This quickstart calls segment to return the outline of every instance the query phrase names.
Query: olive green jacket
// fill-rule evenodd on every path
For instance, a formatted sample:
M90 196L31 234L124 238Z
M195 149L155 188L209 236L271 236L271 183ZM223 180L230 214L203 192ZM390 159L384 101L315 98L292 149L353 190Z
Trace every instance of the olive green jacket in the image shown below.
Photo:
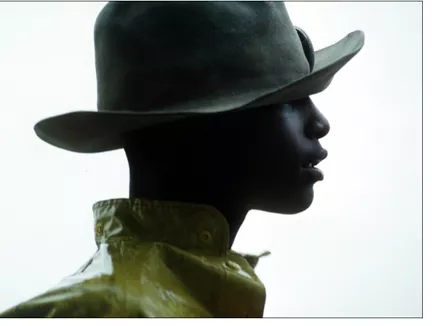
M43 294L20 304L3 313L0 317L262 317L265 303L265 288L253 271L258 259L258 256L245 256L228 249L228 226L226 220L219 211L211 207L199 205L132 199L114 199L96 203L93 207L95 222L96 241L98 249L94 256L76 273L64 279L59 285Z

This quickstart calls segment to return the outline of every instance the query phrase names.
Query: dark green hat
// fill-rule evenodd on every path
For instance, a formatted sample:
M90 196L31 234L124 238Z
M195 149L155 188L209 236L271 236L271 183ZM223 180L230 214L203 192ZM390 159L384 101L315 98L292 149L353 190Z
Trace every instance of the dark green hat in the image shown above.
M293 26L283 2L112 2L107 4L98 16L95 26L95 45L98 99L97 112L87 111L72 112L43 120L35 125L35 131L40 138L53 145L73 152L93 153L123 148L126 133L150 126L198 115L206 115L279 103L284 103L320 92L327 88L335 74L353 57L359 52L364 43L364 34L360 31L352 32L335 44L315 52L309 39L305 32Z

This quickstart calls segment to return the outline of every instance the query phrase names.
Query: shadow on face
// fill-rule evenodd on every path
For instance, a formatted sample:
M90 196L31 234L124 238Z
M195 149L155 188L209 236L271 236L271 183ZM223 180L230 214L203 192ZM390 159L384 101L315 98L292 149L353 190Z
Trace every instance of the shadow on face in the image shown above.
M329 132L329 123L317 109L311 100L307 98L286 104L275 105L216 115L206 118L193 118L132 135L126 149L130 165L152 166L152 174L161 174L158 183L176 191L186 193L198 192L201 197L205 194L212 197L205 201L211 203L213 199L217 201L234 201L248 209L255 209L284 214L294 214L306 210L313 201L313 184L323 179L322 173L313 167L328 155L318 141Z

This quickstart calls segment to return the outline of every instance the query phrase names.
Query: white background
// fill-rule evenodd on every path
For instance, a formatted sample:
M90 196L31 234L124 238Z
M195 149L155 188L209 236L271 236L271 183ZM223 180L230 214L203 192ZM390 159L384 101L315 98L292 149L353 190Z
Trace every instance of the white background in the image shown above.
M325 181L316 185L316 201L307 212L292 216L283 216L255 211L250 213L235 243L235 249L245 252L271 251L273 255L260 261L257 272L267 287L266 316L310 317L315 316L421 316L421 65L421 3L358 3L287 3L292 21L308 33L317 49L335 42L353 30L360 29L366 33L366 46L336 77L328 90L312 98L331 123L331 133L321 142L329 151L329 158L320 165L325 173ZM39 294L82 265L95 251L91 205L97 200L128 196L128 166L122 151L101 154L85 155L66 152L45 144L33 134L33 125L41 118L74 110L95 110L96 99L93 42L93 22L103 3L0 3L0 196L1 223L0 250L0 310Z

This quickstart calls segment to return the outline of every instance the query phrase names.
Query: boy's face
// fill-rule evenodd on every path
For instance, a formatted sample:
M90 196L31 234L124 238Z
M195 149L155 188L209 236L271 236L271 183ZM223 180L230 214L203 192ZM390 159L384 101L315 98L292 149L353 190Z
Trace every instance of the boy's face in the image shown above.
M270 106L251 112L244 125L249 141L247 142L245 155L247 159L244 163L246 174L244 174L244 192L249 208L284 214L293 214L303 211L309 207L313 200L313 187L314 183L323 179L323 175L321 171L313 167L327 157L327 151L321 147L319 140L329 132L329 124L325 117L320 113L309 98L287 104Z
M152 166L153 170L160 169L160 174L167 179L171 188L178 189L181 195L196 194L186 200L193 200L202 195L207 198L202 199L205 203L216 204L218 200L227 201L248 209L255 209L284 214L295 214L308 208L312 204L314 183L323 179L322 172L312 167L327 156L327 152L321 147L319 140L329 132L329 123L317 109L309 98L287 104L242 110L232 113L213 116L208 119L188 119L180 123L155 128L153 133L139 133L131 137L134 141L136 150L128 149L129 155L140 169L144 166Z

